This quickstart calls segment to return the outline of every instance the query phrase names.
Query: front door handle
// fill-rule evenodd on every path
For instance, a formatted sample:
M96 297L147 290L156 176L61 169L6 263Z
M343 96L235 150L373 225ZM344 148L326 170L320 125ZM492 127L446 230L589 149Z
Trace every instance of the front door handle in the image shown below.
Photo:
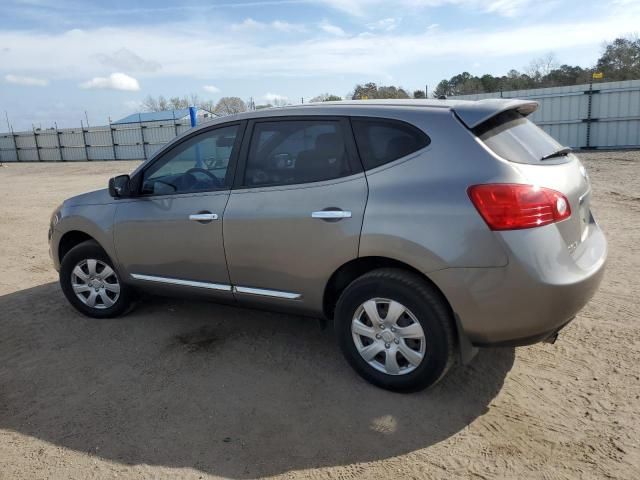
M217 220L219 215L207 212L201 212L201 213L189 215L189 220L201 222L209 222L213 220Z
M311 213L312 218L325 219L332 219L334 220L346 218L352 218L352 211L334 210L323 210L321 211L315 211Z

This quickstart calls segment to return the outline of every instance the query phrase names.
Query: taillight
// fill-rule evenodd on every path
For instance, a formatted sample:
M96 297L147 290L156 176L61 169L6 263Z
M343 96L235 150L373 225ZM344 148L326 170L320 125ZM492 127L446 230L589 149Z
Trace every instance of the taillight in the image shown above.
M472 186L468 190L469 196L474 205L489 227L493 230L506 230L531 228L545 225L563 220L570 217L571 211L567 198L562 194L554 190L542 187L520 184L485 184Z

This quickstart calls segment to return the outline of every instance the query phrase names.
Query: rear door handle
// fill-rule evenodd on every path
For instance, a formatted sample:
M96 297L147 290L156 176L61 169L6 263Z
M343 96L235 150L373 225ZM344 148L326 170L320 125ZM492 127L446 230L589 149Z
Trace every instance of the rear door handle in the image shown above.
M323 210L321 211L315 211L311 213L312 218L325 219L334 219L351 218L352 216L352 211L334 210Z
M217 220L218 219L218 215L217 214L209 213L200 213L196 214L193 214L189 215L189 220L201 222L209 222L213 220Z

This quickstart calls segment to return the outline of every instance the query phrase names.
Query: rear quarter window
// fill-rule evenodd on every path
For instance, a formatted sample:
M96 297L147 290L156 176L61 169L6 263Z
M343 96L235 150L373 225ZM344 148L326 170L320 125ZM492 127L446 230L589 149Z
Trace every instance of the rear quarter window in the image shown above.
M352 125L359 153L365 170L369 170L406 156L428 146L430 142L430 138L418 128L401 121L386 119L371 119L351 118Z

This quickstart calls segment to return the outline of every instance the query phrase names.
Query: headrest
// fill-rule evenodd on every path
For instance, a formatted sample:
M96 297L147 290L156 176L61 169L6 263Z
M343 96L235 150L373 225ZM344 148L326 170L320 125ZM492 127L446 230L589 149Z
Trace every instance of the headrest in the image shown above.
M337 134L335 133L325 133L317 136L315 142L315 150L337 150L341 142Z

